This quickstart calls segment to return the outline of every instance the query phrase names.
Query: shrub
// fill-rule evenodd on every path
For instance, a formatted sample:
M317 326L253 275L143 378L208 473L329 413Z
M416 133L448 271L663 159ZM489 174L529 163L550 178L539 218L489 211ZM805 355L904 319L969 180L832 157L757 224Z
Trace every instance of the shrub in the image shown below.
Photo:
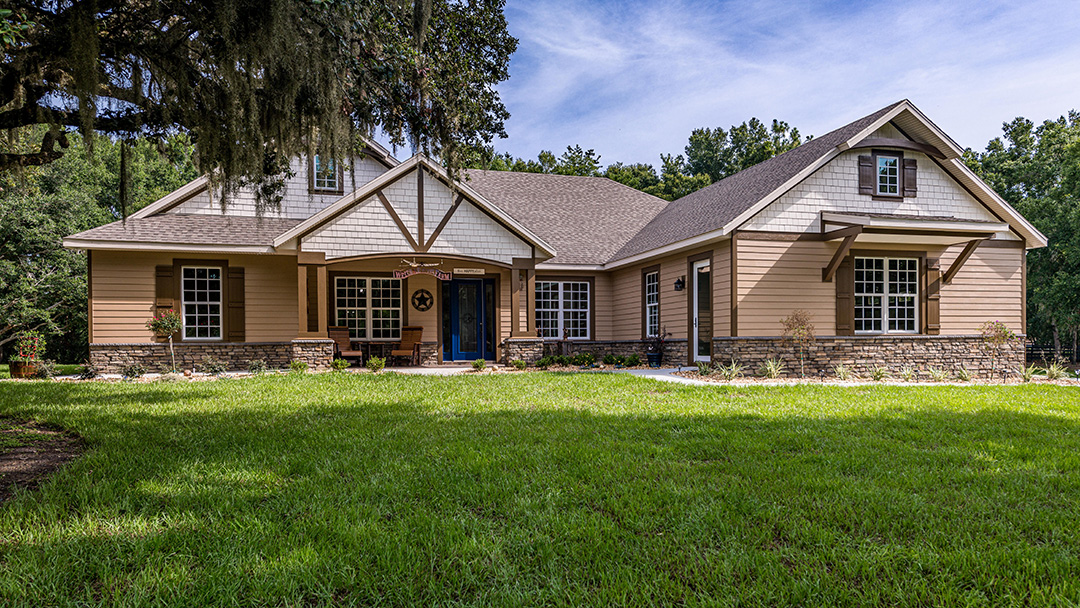
M700 362L696 362L697 369L699 374L704 376L709 374L712 370L711 362L698 361Z
M9 360L13 362L21 362L26 363L31 362L40 361L45 350L46 344L45 340L41 333L31 330L18 332L15 337L15 346L14 355L10 356Z
M176 370L175 356L173 346L173 335L180 331L183 325L182 318L178 312L172 309L169 309L159 314L153 316L146 324L147 329L160 337L167 337L169 345L171 364L170 370Z
M980 326L980 331L983 338L983 348L989 352L991 357L991 361L990 378L992 379L994 375L996 367L996 362L1003 348L1012 343L1019 343L1020 339L1007 325L1000 321L987 321Z
M99 374L98 370L88 361L83 363L77 376L81 380L90 380L96 378Z
M374 373L378 373L384 369L386 364L386 359L383 357L371 356L368 360L366 365L369 370Z
M122 378L131 380L139 378L146 374L146 369L142 364L134 363L125 367L121 371Z
M617 364L617 357L612 354L607 354L603 356L602 361L605 365L613 365Z
M44 360L36 363L33 377L39 379L49 379L59 375L59 371L55 362L51 360Z
M210 375L220 375L227 371L226 364L223 362L210 355L205 355L196 367L196 371Z
M784 368L782 361L778 358L770 357L764 360L759 367L759 372L761 376L772 379L778 378L782 375Z
M348 360L343 358L338 358L331 361L331 368L335 371L343 371L349 368L350 364Z
M481 372L486 368L486 361L481 358L474 360L471 364L474 371Z
M722 378L727 381L732 381L743 375L744 366L733 359L732 359L729 365L725 366L719 366L718 369Z
M904 366L899 372L900 379L906 382L910 382L916 379L916 371L913 367L909 366Z
M804 361L808 350L815 340L815 327L811 321L812 314L802 309L793 311L791 315L781 320L783 327L783 339L792 345L800 361L800 376L805 377L805 370Z
M552 365L552 358L546 356L537 360L535 364L538 369L545 370Z
M948 378L948 373L945 369L941 369L931 366L927 368L927 372L931 379L936 382L945 382Z
M625 365L628 367L637 367L641 365L641 359L639 355L635 353L628 356L625 360Z
M615 365L620 366L625 365L626 363L627 358L621 355L619 355L615 357Z
M308 362L298 360L294 360L289 362L289 368L290 372L300 374L305 373L308 369Z
M962 382L969 382L972 378L971 372L964 366L960 365L956 370L955 375L956 379Z
M520 371L524 371L526 369L527 365L525 361L520 359L516 359L511 361L510 362L511 366Z
M1032 381L1039 369L1035 364L1027 366L1022 366L1019 370L1019 374L1023 382L1027 383Z
M595 355L589 352L583 352L575 355L572 359L572 364L579 366L590 366L594 364L596 360Z
M571 363L571 358L565 355L556 355L552 357L552 364L559 366L569 366Z
M248 360L248 370L251 374L258 375L262 374L268 371L268 366L265 360L261 359L257 359L253 360Z
M834 373L837 379L841 381L846 381L850 380L853 376L851 370L842 364L838 364L834 366Z
M1045 368L1045 373L1048 380L1059 380L1065 378L1068 372L1068 371L1061 363L1054 363Z
M882 381L890 377L890 373L887 367L881 366L875 366L870 369L869 375L871 379L876 382Z

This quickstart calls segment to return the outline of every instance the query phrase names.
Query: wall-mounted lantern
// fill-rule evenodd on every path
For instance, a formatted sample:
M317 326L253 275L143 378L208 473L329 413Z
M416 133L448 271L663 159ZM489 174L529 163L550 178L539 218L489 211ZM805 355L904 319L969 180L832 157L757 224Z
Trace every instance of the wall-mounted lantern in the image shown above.
M685 288L685 274L676 279L674 283L674 287L675 291L683 291Z

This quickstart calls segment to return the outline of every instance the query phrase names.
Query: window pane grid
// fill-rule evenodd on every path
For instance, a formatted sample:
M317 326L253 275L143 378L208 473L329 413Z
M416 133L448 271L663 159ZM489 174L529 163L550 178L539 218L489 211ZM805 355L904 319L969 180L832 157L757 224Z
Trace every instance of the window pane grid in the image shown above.
M588 282L563 282L543 281L536 284L535 298L536 302L536 322L538 331L541 337L556 339L562 338L565 332L566 337L572 339L585 339L589 337L590 295Z
M877 159L877 194L895 195L899 195L899 159L896 157L880 156Z
M222 338L222 327L221 304L222 297L221 268L215 267L183 267L182 272L182 281L183 335L185 339L199 340L198 339L214 340Z
M645 303L646 325L646 335L650 337L658 335L659 331L659 281L657 272L652 272L645 275Z
M314 161L314 188L317 190L327 190L336 191L338 188L338 180L336 163L332 160L323 160L316 154Z
M352 338L364 339L367 337L367 280L362 278L348 277L337 277L335 291L335 303L337 326L348 326Z
M349 327L351 337L358 339L389 340L400 339L401 326L402 288L400 279L355 277L337 277L335 283L335 315L338 325Z
M918 260L894 258L854 258L854 328L856 333L879 333L886 332L917 333L918 281Z

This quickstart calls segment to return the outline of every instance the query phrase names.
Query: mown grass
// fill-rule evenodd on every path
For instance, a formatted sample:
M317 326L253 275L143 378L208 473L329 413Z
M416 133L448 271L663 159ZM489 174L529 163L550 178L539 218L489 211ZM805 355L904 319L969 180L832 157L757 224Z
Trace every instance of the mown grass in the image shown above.
M683 387L623 376L538 374L448 378L324 374L176 384L27 383L0 386L0 413L62 425L84 436L90 450L35 493L22 493L0 508L0 605L673 605L1060 605L1080 602L1080 392L1067 387Z
M60 375L73 375L79 373L82 366L78 364L57 364L56 367ZM9 364L0 364L0 379L10 379Z

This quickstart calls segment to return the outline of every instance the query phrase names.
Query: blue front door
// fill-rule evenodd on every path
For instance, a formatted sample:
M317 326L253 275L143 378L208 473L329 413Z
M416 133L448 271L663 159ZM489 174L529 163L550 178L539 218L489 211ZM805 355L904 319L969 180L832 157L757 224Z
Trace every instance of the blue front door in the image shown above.
M485 312L484 281L480 279L471 280L465 279L455 279L450 282L449 297L450 323L450 354L452 360L472 360L486 358L485 345Z

